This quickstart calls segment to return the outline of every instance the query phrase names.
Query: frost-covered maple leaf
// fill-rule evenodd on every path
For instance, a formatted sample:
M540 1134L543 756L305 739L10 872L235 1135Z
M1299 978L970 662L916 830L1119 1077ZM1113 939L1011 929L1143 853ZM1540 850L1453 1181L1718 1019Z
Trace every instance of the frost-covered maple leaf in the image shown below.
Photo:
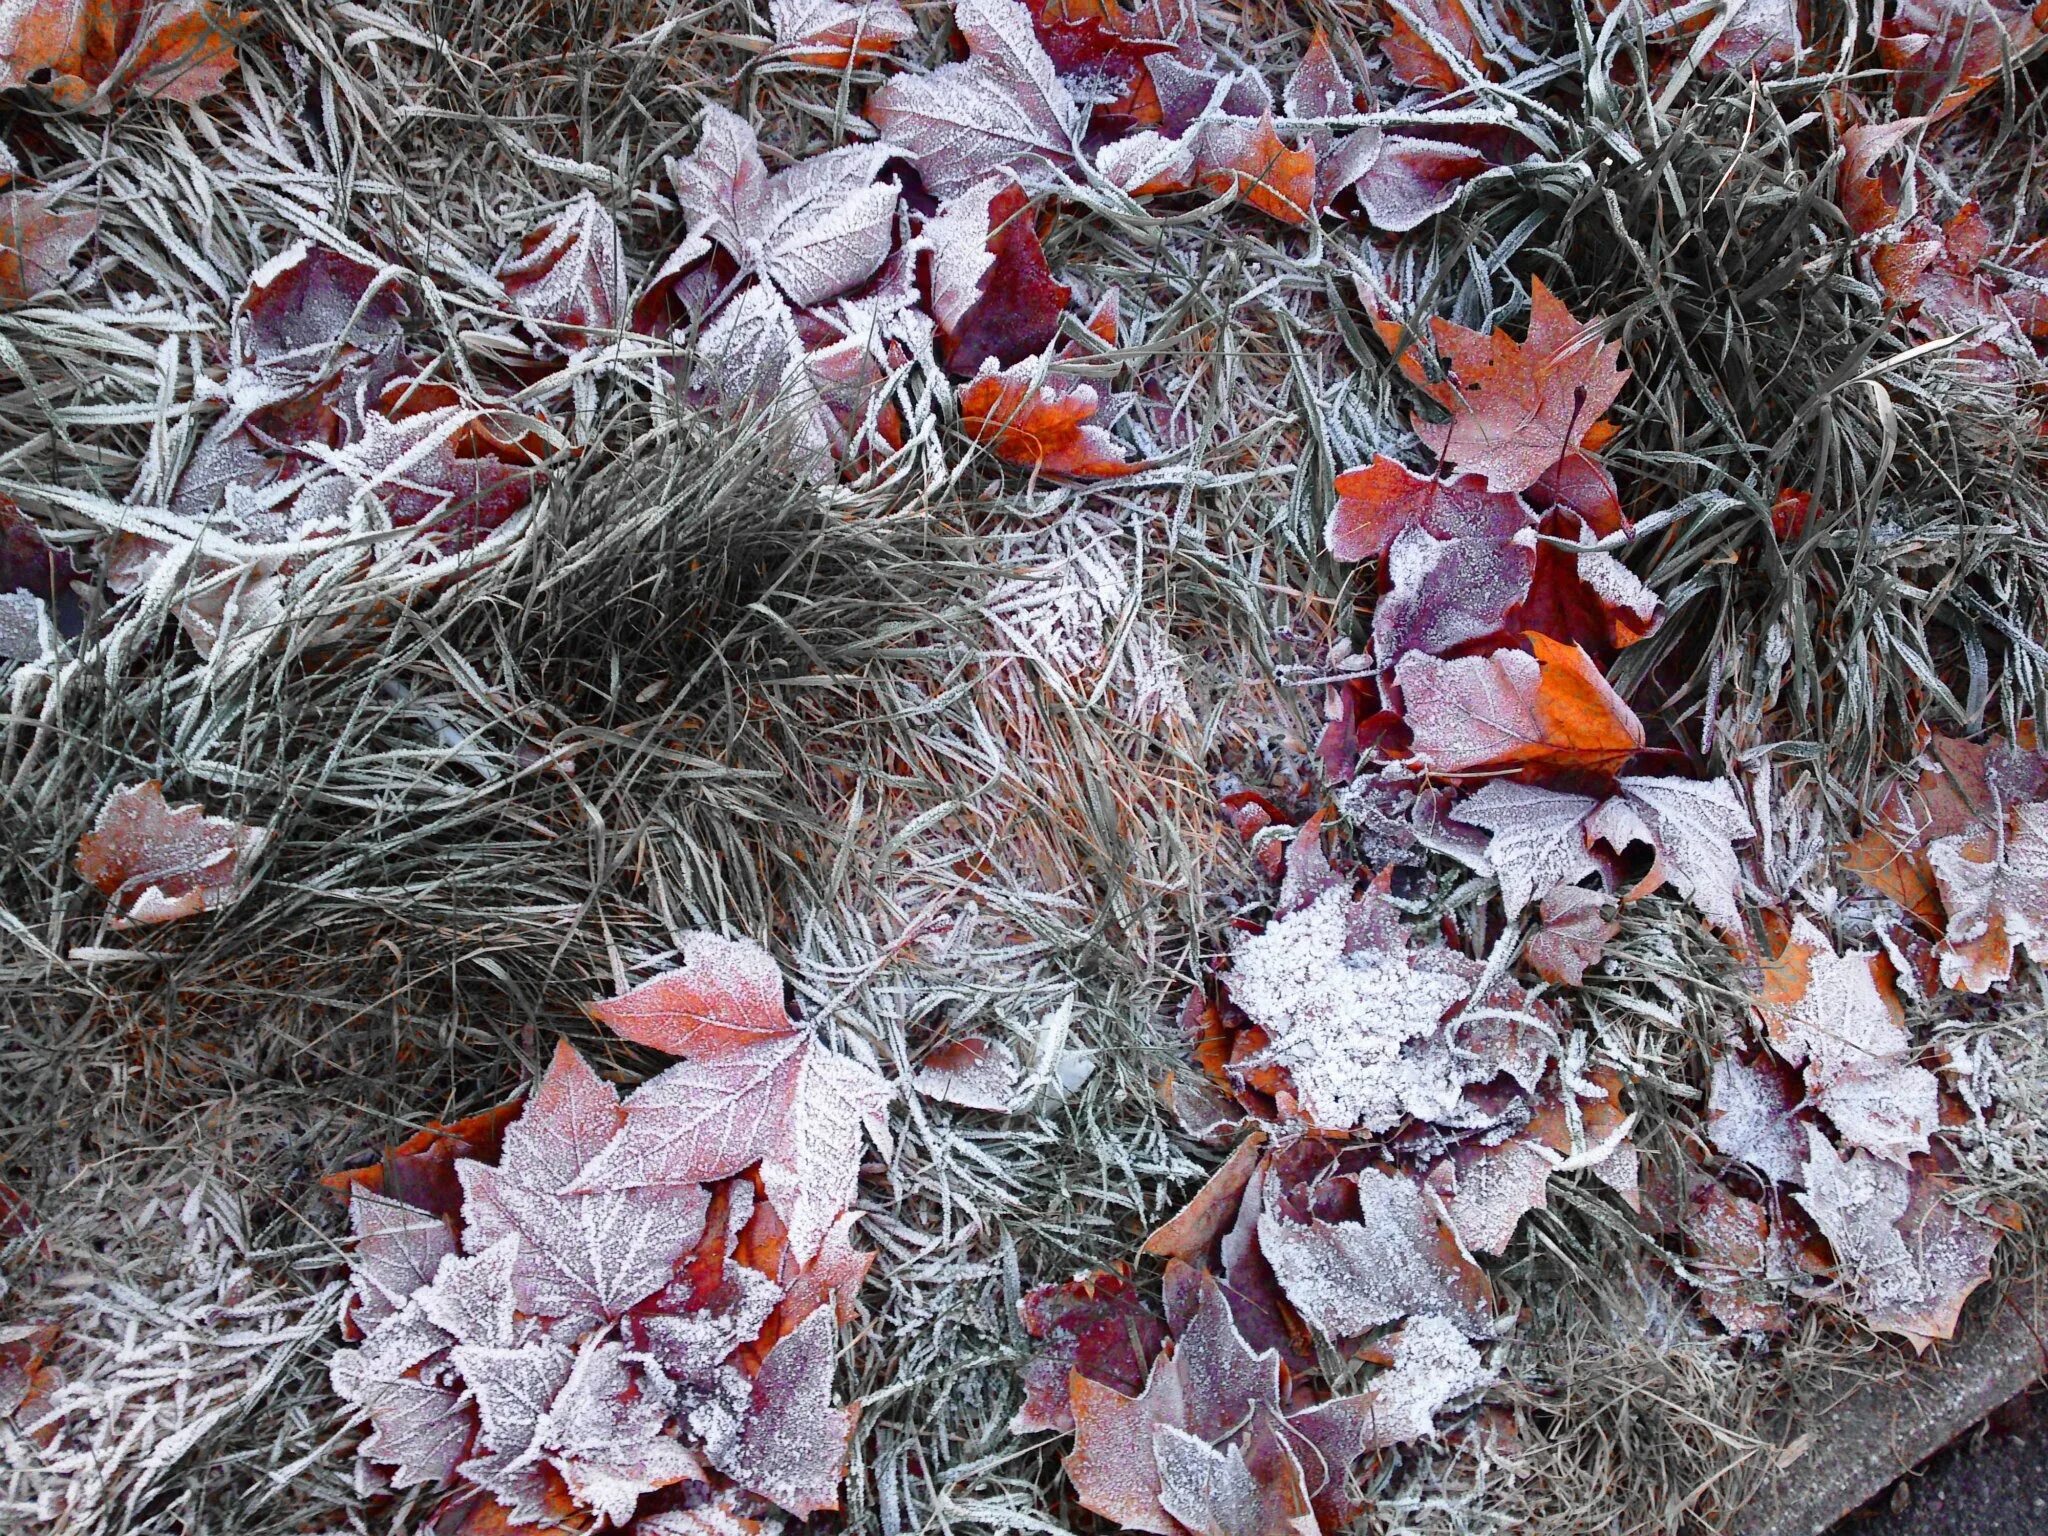
M1304 1115L1323 1130L1388 1129L1407 1110L1418 1089L1405 1048L1416 1039L1437 1034L1447 1013L1468 998L1470 985L1458 975L1416 969L1404 939L1374 942L1359 898L1331 889L1310 905L1239 941L1226 979L1230 999L1270 1039L1266 1051L1252 1065L1284 1066Z
M1394 667L1404 718L1412 734L1412 751L1420 766L1444 776L1554 770L1616 771L1645 744L1642 724L1580 648L1534 634L1527 636L1532 651L1504 648L1489 655L1440 659L1417 651L1401 656Z
M1146 466L1130 459L1124 445L1094 420L1102 403L1095 386L1048 370L1048 360L1040 357L1003 369L990 357L959 395L962 432L1005 462L1046 474L1079 479L1112 478L1132 474Z
M685 945L685 967L591 1011L632 1038L684 1053L687 1058L637 1089L624 1106L624 1125L618 1138L576 1178L571 1190L626 1189L724 1179L758 1163L766 1194L788 1227L790 1246L801 1261L812 1257L855 1196L864 1133L886 1151L890 1144L886 1110L894 1090L868 1068L825 1047L812 1031L786 1019L775 964L758 946L699 934Z
M1620 923L1611 916L1605 895L1573 884L1555 885L1539 902L1540 928L1527 945L1526 957L1539 976L1555 985L1582 986L1585 972L1602 958L1606 944L1620 933Z
M1438 317L1431 319L1432 338L1449 371L1445 380L1430 380L1416 351L1404 345L1399 324L1383 320L1378 327L1408 377L1447 413L1448 421L1413 420L1415 434L1454 471L1480 475L1495 492L1526 491L1563 459L1588 445L1629 375L1618 366L1620 343L1601 343L1596 323L1579 323L1541 281L1534 278L1528 336L1519 343L1501 329L1484 336Z
M1796 1196L1830 1243L1845 1289L1845 1302L1878 1330L1900 1334L1920 1352L1933 1342L1953 1337L1963 1301L1989 1277L1991 1256L2000 1236L1997 1228L1954 1205L1947 1179L1854 1151L1842 1159L1817 1128L1809 1127L1804 1192Z
M1373 613L1373 643L1376 656L1397 657L1412 653L1439 656L1493 637L1507 638L1511 615L1521 610L1538 562L1534 531L1525 529L1504 542L1472 538L1439 539L1420 529L1406 529L1395 538L1383 566L1383 591Z
M926 1097L972 1109L1006 1114L1016 1108L1024 1072L1014 1050L1005 1042L977 1034L950 1041L926 1055L912 1079L912 1086Z
M1494 1326L1492 1287L1424 1189L1410 1176L1367 1169L1355 1176L1359 1216L1342 1221L1299 1220L1269 1206L1260 1216L1259 1235L1262 1248L1288 1299L1307 1321L1330 1337L1344 1339L1411 1316L1444 1316L1470 1337L1488 1337Z
M890 52L896 45L916 35L914 21L896 0L769 0L770 21L778 51L795 61L821 68L842 69L855 62L875 59Z
M74 255L97 231L100 215L91 211L57 211L58 194L48 189L13 188L0 193L0 304L16 304L63 285Z
M1939 951L1943 982L1978 993L2010 978L2017 948L2025 947L2038 964L2048 957L2048 802L2014 804L2003 821L1929 842L1925 851L1939 889L1947 924Z
M496 274L517 312L543 329L549 340L576 346L591 333L615 328L626 304L626 271L615 222L595 197L586 191L553 219L530 234L500 262Z
M1071 162L1086 115L1036 35L1030 11L1017 0L957 0L953 23L971 51L967 61L945 64L929 75L898 75L871 97L867 112L891 147L912 161L927 186L942 197L958 196L996 171L1012 170L1028 185L1042 184Z
M1808 918L1797 918L1785 949L1767 969L1757 1012L1777 1053L1803 1070L1808 1091L1846 1142L1904 1166L1914 1153L1925 1153L1939 1122L1938 1083L1930 1071L1913 1064L1903 1010L1888 974L1889 962L1874 952L1838 954L1829 940Z
M1003 367L1021 363L1052 345L1072 290L1052 280L1026 195L1013 179L1001 174L989 178L942 204L922 229L922 238L929 250L930 302L947 368L957 374L974 375L989 358Z
M1807 1147L1804 1124L1795 1116L1805 1097L1796 1076L1770 1057L1761 1054L1752 1062L1730 1052L1715 1059L1708 1101L1708 1133L1717 1152L1744 1162L1778 1183L1795 1185L1801 1182Z
M1383 454L1369 464L1338 475L1334 486L1338 497L1325 529L1325 543L1333 557L1350 562L1384 558L1404 531L1421 531L1441 540L1474 539L1503 543L1536 526L1536 516L1519 494L1490 491L1481 477L1469 475L1446 480L1420 474Z
M236 11L208 0L14 0L0 9L0 88L29 87L47 92L59 106L103 112L122 95L134 94L190 103L218 92L237 64L235 35L257 19L257 11Z
M1099 1271L1033 1289L1018 1300L1018 1313L1029 1335L1042 1346L1023 1371L1024 1401L1010 1422L1011 1433L1023 1434L1050 1429L1071 1432L1075 1424L1069 1398L1069 1379L1074 1372L1132 1398L1143 1390L1150 1362L1166 1340L1165 1326L1141 1298L1125 1273Z
M816 304L856 287L881 267L893 244L898 193L894 183L877 183L875 178L892 152L887 145L853 145L805 158L771 176L762 160L753 127L734 113L715 105L706 108L699 145L688 158L669 158L668 170L693 237L714 242L798 307Z
M268 840L268 831L205 813L197 803L173 807L166 802L156 779L118 789L104 803L92 829L80 840L75 863L80 874L115 904L114 928L173 921L232 905L250 889L252 864Z

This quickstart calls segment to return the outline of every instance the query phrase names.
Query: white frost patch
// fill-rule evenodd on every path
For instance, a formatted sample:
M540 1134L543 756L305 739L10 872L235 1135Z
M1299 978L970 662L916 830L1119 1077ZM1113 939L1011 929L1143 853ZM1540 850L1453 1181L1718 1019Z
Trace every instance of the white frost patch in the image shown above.
M1352 899L1341 888L1238 942L1228 979L1230 999L1271 1038L1271 1045L1260 1060L1288 1067L1304 1111L1324 1130L1386 1130L1400 1118L1412 1096L1435 1098L1426 1082L1411 1082L1411 1064L1402 1057L1404 1042L1436 1033L1445 1012L1468 996L1469 983L1452 975L1414 970L1401 950L1346 953L1347 919Z
M1393 1367L1374 1381L1371 1388L1372 1412L1366 1431L1366 1448L1375 1449L1430 1437L1436 1433L1435 1416L1448 1406L1489 1389L1499 1380L1453 1323L1443 1317L1427 1316L1413 1319L1385 1342Z

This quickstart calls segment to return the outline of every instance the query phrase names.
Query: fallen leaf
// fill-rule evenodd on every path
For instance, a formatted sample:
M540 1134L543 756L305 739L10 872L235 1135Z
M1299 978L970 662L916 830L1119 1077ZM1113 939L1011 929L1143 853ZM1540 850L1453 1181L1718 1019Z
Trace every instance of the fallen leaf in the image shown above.
M1955 0L1900 0L1875 27L1878 39L1878 57L1892 79L1894 99L1900 113L1944 117L1956 112L2006 72L2008 60L2017 61L2035 50L2048 33L2048 6L2004 3L1963 4Z
M912 1086L927 1097L973 1109L1005 1114L1016 1108L1023 1073L1015 1052L1004 1042L976 1035L951 1041L928 1053L913 1076Z
M924 228L923 237L930 249L929 290L945 363L953 373L972 376L991 358L1001 367L1011 367L1044 352L1054 341L1072 290L1052 280L1025 193L1012 179L998 175L943 203Z
M1751 1060L1730 1052L1715 1057L1708 1101L1708 1135L1715 1149L1725 1156L1742 1161L1777 1184L1799 1184L1808 1145L1803 1122L1796 1116L1806 1097L1796 1075L1771 1056L1760 1053Z
M1261 1216L1258 1230L1262 1248L1290 1302L1310 1324L1332 1339L1349 1338L1385 1324L1416 1316L1442 1316L1470 1337L1490 1337L1495 1324L1492 1286L1462 1247L1452 1227L1417 1183L1404 1175L1366 1169L1355 1176L1359 1215L1355 1220L1296 1220L1269 1207Z
M770 22L779 53L793 61L824 69L840 70L882 57L917 34L914 21L896 0L769 0Z
M1398 234L1410 231L1451 206L1469 181L1492 167L1484 154L1463 145L1391 133L1372 127L1356 131L1317 156L1317 196L1324 207L1349 190L1368 223L1376 230Z
M1583 984L1585 972L1602 958L1606 944L1620 933L1620 923L1608 915L1608 901L1603 893L1585 889L1575 884L1557 884L1542 897L1539 907L1540 927L1527 946L1526 955L1537 974L1549 983L1576 987Z
M1395 79L1407 85L1454 92L1466 86L1471 76L1490 77L1491 71L1485 60L1477 28L1463 0L1424 0L1419 4L1378 7L1389 32L1379 41Z
M573 347L583 344L592 333L614 330L625 305L626 271L614 220L587 191L554 219L529 235L499 264L496 274L517 312L541 328L546 339Z
M1349 116L1357 110L1357 92L1331 47L1328 36L1321 26L1317 25L1299 63L1284 87L1282 99L1286 115L1292 118L1327 118Z
M1372 615L1374 655L1391 659L1414 653L1441 656L1485 640L1501 642L1512 638L1510 616L1524 609L1539 557L1533 533L1525 529L1510 540L1498 542L1475 538L1439 539L1417 528L1400 532L1388 552L1382 571L1384 589Z
M0 14L0 88L29 87L46 91L59 106L103 112L123 95L134 94L192 103L220 91L237 64L235 36L258 18L258 11L232 11L204 0L14 0Z
M1845 1141L1904 1166L1915 1152L1925 1153L1939 1120L1938 1085L1932 1073L1912 1063L1903 1010L1888 975L1888 962L1875 952L1838 955L1826 936L1804 916L1796 918L1788 945L1768 968L1756 1011L1777 1053L1803 1070L1808 1092Z
M839 1490L856 1415L853 1410L833 1407L831 1391L836 1348L832 1310L820 1307L773 1347L751 1385L749 1405L740 1434L727 1450L713 1450L712 1461L721 1471L800 1518L840 1507Z
M1741 871L1733 844L1753 838L1756 832L1733 786L1725 779L1625 776L1617 780L1618 794L1603 802L1587 819L1588 842L1601 842L1620 855L1633 843L1645 843L1653 852L1652 868L1628 895L1632 899L1649 893L1668 881L1716 926L1729 933L1741 928Z
M1207 117L1191 131L1194 153L1194 184L1218 196L1232 196L1281 222L1302 226L1313 221L1318 209L1315 154L1312 147L1289 148L1276 134L1270 114L1253 120L1224 116Z
M73 257L96 232L100 218L96 211L55 212L58 194L48 189L13 189L0 193L0 304L18 304L64 285Z
M75 862L79 873L115 906L114 929L174 921L232 905L250 890L252 864L268 840L268 831L206 814L197 803L174 807L164 802L159 781L151 780L117 789L105 802L90 832L81 838Z
M2000 1236L1997 1228L1961 1210L1951 1201L1948 1181L1938 1175L1875 1158L1859 1150L1841 1159L1817 1128L1809 1127L1804 1193L1795 1197L1808 1211L1833 1250L1847 1304L1877 1330L1901 1335L1920 1353L1932 1342L1953 1338L1962 1305L1973 1290L1989 1278L1991 1257Z
M1391 1367L1373 1379L1367 1395L1369 1411L1364 1442L1370 1450L1432 1438L1436 1433L1435 1417L1453 1404L1466 1401L1497 1384L1498 1373L1487 1367L1459 1329L1448 1318L1419 1315L1374 1345L1374 1353Z
M586 1014L628 1040L677 1056L712 1059L758 1044L795 1035L799 1030L786 1011L784 982L779 966L765 949L750 940L734 940L704 932L685 934L681 946L682 965L607 1001L585 1005Z
M380 352L400 341L409 308L395 275L321 244L301 239L279 252L254 272L237 304L234 325L237 352L246 366L264 378L316 379L352 357ZM285 440L294 444L307 440L306 435L287 431Z
M1925 853L1934 873L1947 921L1939 951L1942 982L1980 993L2010 978L2017 948L2024 946L2037 963L2048 957L2048 803L2036 801L2013 805L2003 821L1928 842Z
M1437 317L1430 322L1436 348L1450 366L1447 379L1430 381L1395 321L1380 321L1378 328L1409 378L1449 415L1444 423L1415 418L1416 435L1453 471L1479 474L1493 492L1525 491L1564 458L1596 441L1604 414L1618 396L1629 374L1618 366L1620 343L1601 344L1597 325L1578 322L1539 279L1531 280L1532 308L1526 341L1517 342L1502 329L1485 336Z
M1415 529L1442 540L1470 538L1502 543L1535 526L1536 517L1517 494L1489 491L1480 477L1467 475L1449 481L1421 475L1383 454L1369 465L1340 474L1334 483L1338 499L1325 528L1325 545L1338 560L1355 561L1384 558L1401 533Z
M1774 1239L1766 1207L1734 1193L1717 1182L1703 1179L1690 1192L1683 1222L1692 1275L1701 1282L1701 1306L1730 1333L1783 1332L1789 1328L1784 1277L1771 1274L1770 1254Z
M1019 1299L1018 1312L1029 1336L1041 1346L1023 1371L1024 1401L1009 1424L1014 1435L1051 1430L1070 1432L1076 1427L1068 1394L1072 1372L1129 1397L1139 1396L1166 1337L1165 1326L1122 1273L1097 1270L1070 1281L1039 1286Z
M915 166L927 187L940 197L957 196L996 171L1013 170L1027 185L1035 185L1071 162L1086 113L1062 80L1035 32L1031 12L1016 0L956 0L953 26L970 48L967 61L946 64L929 75L899 75L882 86L869 100L868 115L881 130L886 151L901 153Z
M754 130L744 119L715 104L705 110L699 146L688 158L667 160L668 172L695 239L709 240L729 253L743 272L755 273L795 306L813 305L849 291L875 273L889 254L894 241L898 192L894 184L875 181L892 151L888 145L854 145L812 156L770 176L760 155Z
M1002 461L1047 474L1082 479L1121 477L1145 467L1129 459L1125 447L1093 420L1100 406L1094 386L1044 372L1036 359L1002 370L989 358L959 395L962 431Z
M1606 682L1582 649L1536 634L1528 637L1533 653L1506 648L1485 656L1441 659L1420 654L1402 655L1395 668L1403 718L1411 731L1413 755L1425 770L1450 776L1555 770L1612 773L1644 746L1641 722Z

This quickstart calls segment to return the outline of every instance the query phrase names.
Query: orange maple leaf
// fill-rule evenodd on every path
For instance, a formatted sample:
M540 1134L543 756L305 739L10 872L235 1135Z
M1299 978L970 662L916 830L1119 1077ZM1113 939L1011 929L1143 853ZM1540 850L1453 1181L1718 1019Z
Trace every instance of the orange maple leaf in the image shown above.
M1432 381L1395 320L1376 321L1376 329L1395 355L1404 373L1449 414L1445 422L1414 419L1415 434L1454 470L1482 475L1491 491L1517 492L1529 489L1571 454L1595 451L1612 433L1600 418L1615 401L1629 373L1618 366L1620 343L1601 344L1596 325L1578 322L1538 277L1532 281L1532 308L1526 341L1517 342L1502 329L1483 335L1438 317L1430 320L1434 347L1448 366L1448 378Z
M30 86L45 90L61 106L104 111L118 95L131 93L191 103L219 91L237 64L234 34L257 19L256 11L234 12L206 0L20 0L0 13L0 88Z
M1079 478L1104 478L1128 475L1145 466L1128 459L1123 445L1092 420L1100 406L1094 386L1053 375L1037 379L1031 360L999 371L991 359L959 395L963 432L1005 462L1056 475Z
M1533 632L1526 637L1533 653L1504 648L1489 655L1445 660L1414 651L1402 657L1395 670L1415 756L1435 772L1453 776L1515 772L1574 771L1613 773L1645 744L1644 727L1582 649Z
M1315 152L1311 146L1291 149L1278 138L1270 114L1254 119L1218 118L1201 126L1195 159L1195 181L1201 188L1220 195L1235 194L1240 200L1282 222L1302 226L1312 221L1317 209Z

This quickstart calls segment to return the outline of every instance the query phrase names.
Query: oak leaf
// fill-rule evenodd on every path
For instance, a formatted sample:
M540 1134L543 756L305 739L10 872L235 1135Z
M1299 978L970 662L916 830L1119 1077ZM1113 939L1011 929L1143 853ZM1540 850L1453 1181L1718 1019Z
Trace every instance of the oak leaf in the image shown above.
M91 830L80 841L75 863L80 874L112 901L117 913L111 924L115 929L173 921L229 906L246 894L251 884L250 867L268 840L268 831L206 814L197 803L174 807L164 801L159 781L151 780L117 789L105 802Z
M1504 648L1487 655L1445 660L1417 653L1402 656L1394 666L1403 716L1412 734L1412 751L1420 766L1446 776L1556 770L1615 772L1645 744L1641 722L1606 682L1582 649L1535 634L1528 636L1532 652Z
M1448 414L1448 421L1414 420L1416 435L1455 472L1478 474L1496 492L1525 491L1561 460L1598 439L1604 413L1614 403L1628 375L1618 365L1620 343L1600 343L1597 325L1577 321L1539 278L1531 281L1532 307L1526 340L1518 342L1501 329L1484 336L1436 316L1431 322L1432 339L1449 368L1446 380L1431 381L1395 321L1379 321L1378 331L1396 353L1404 373Z

